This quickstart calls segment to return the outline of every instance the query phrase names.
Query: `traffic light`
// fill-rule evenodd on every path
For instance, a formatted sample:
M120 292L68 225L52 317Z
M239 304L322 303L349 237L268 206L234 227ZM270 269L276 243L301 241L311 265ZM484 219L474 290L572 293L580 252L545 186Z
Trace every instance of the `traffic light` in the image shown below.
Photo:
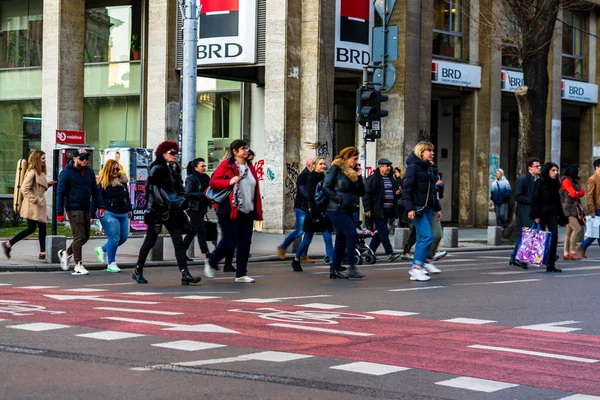
M377 105L377 113L376 113L379 118L386 117L390 114L387 110L382 110L381 107L381 103L388 101L389 97L387 95L383 94L379 91L377 91L378 98Z
M361 126L365 126L370 125L370 123L376 115L377 111L378 97L378 92L374 90L364 86L356 89L356 120Z

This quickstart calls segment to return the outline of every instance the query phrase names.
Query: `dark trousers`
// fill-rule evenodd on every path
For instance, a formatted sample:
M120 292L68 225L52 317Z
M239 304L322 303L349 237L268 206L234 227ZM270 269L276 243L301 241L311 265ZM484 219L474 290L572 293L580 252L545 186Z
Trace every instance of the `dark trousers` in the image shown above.
M27 237L35 232L37 226L39 232L39 236L38 236L40 248L40 252L45 252L45 242L46 236L47 224L42 222L33 220L27 219L27 228L16 234L13 238L9 240L10 245L12 246L21 240Z
M205 214L199 211L189 210L188 214L193 231L185 235L184 242L184 248L187 250L192 242L196 235L202 253L206 254L210 252L209 251L206 240L204 221Z
M552 233L551 242L550 252L548 260L548 266L555 266L556 261L558 238L558 217L555 215L544 215L541 221L541 229L544 230L548 229Z
M89 240L90 234L90 216L89 212L77 211L66 211L73 237L73 240L67 250L67 254L69 255L73 254L74 261L77 263L82 261L82 246Z
M222 232L222 236L221 240L216 248L209 258L210 264L215 265L219 263L228 254L232 254L237 246L236 261L236 277L242 277L247 275L247 267L252 239L254 218L254 213L245 214L247 213L238 212L238 216L236 220L231 220L228 215L218 215L218 221Z
M338 212L330 211L326 214L333 224L336 230L336 237L333 254L333 258L331 266L331 270L337 269L341 266L344 253L346 254L346 261L349 266L354 266L354 257L356 254L356 248L358 237L356 230L356 226L351 216Z
M164 226L167 228L173 244L176 258L180 271L187 270L186 251L183 243L182 234L182 229L178 226L171 226L170 224ZM142 270L145 265L147 256L154 246L159 235L162 229L162 224L157 224L149 226L138 256L137 266Z
M417 240L417 233L414 224L411 224L411 229L409 235L409 237L406 242L404 248L404 253L406 254L410 253L411 249L415 244Z
M386 218L376 218L372 220L377 231L377 235L372 238L369 246L373 252L377 252L376 251L380 244L383 244L384 249L387 255L393 254L393 247L390 242L389 238L388 219Z

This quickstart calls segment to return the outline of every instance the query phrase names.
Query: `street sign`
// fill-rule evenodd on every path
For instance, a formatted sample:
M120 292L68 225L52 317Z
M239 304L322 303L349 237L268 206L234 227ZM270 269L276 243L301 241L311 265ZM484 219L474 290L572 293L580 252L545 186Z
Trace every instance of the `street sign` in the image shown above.
M375 11L379 14L382 19L385 19L386 24L388 23L391 17L396 1L397 0L374 0L374 5Z
M56 144L63 144L80 145L85 144L85 131L73 130L56 130L55 141Z
M383 69L378 69L374 72L373 77L374 86L376 90L382 90L382 85L387 92L392 88L395 82L396 76L396 72L394 66L391 64L387 64L385 68L385 82L382 82L383 78Z
M373 62L384 62L384 55L385 57L385 61L394 61L398 60L398 25L386 27L386 48L384 54L383 45L383 27L375 27L373 31Z

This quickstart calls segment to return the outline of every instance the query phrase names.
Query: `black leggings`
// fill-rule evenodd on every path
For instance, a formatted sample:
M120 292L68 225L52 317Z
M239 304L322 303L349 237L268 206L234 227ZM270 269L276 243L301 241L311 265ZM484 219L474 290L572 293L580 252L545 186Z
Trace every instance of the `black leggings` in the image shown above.
M39 230L39 236L38 236L40 248L40 252L45 252L45 248L46 234L47 224L42 222L33 220L27 219L27 228L20 232L11 239L9 241L12 248L15 244L19 241L25 238L34 233L37 227Z
M188 213L193 231L185 235L184 242L184 246L186 250L187 250L193 241L195 235L197 237L201 252L205 254L210 253L206 242L205 233L204 220L205 214L201 212L197 211L190 210Z
M162 225L158 224L153 225L149 225L144 241L140 249L137 265L140 270L143 270L148 255L154 246L159 235L162 229ZM182 271L187 270L186 251L184 247L182 236L182 228L169 225L165 225L168 231L174 246L175 254L179 269Z

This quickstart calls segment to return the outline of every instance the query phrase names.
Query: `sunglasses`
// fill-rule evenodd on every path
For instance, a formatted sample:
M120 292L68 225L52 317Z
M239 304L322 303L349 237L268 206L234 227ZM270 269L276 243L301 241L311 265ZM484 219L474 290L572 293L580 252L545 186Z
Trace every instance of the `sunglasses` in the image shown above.
M120 168L116 167L111 170L114 172L119 172L120 170Z
M179 155L178 154L178 152L174 150L170 150L169 152L168 150L168 154L172 155L173 156Z

